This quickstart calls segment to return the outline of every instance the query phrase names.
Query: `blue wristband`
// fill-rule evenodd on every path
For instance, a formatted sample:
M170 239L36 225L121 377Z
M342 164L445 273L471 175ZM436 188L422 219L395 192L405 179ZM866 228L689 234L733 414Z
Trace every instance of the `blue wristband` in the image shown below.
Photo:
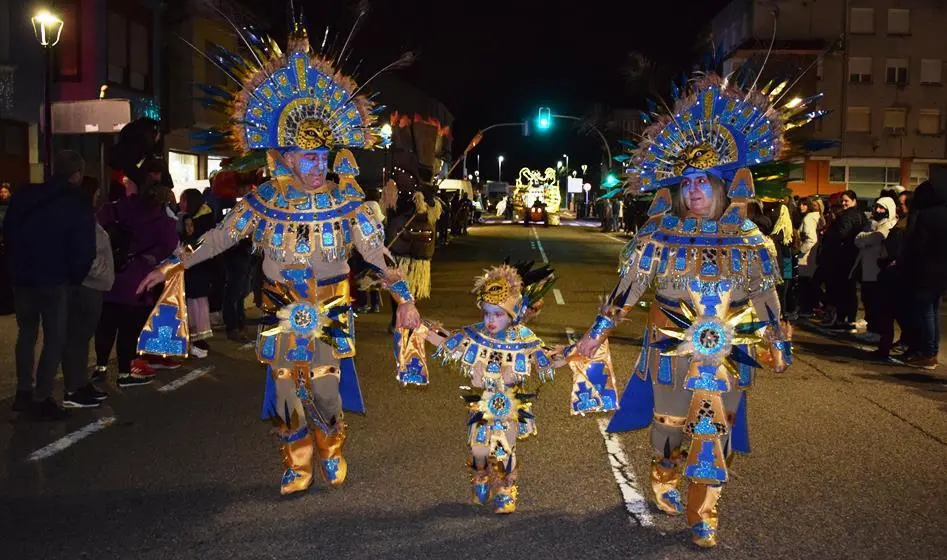
M781 352L785 365L788 366L792 364L793 360L792 345L790 341L784 340L778 340L773 343L775 348Z
M602 337L615 326L615 322L610 318L602 315L598 315L589 332L592 337L597 339Z
M407 282L403 279L396 282L389 287L389 290L392 296L398 304L410 302L413 302L414 300Z

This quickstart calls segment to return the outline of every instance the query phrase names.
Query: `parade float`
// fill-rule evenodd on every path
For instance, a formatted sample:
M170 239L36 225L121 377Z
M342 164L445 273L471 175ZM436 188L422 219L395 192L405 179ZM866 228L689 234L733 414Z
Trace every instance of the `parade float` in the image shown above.
M560 218L559 214L561 201L561 196L555 170L551 168L546 168L545 172L524 167L520 171L515 184L513 194L514 211L517 221L523 221L526 217L526 213L536 206L537 201L545 207L549 225L559 225ZM540 217L530 217L530 221L545 221Z

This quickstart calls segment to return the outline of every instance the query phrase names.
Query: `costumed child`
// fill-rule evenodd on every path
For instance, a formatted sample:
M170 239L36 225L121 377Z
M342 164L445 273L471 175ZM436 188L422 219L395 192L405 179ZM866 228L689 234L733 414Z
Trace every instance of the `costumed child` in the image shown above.
M451 333L427 322L410 334L403 330L396 332L395 341L399 368L398 379L403 384L426 385L428 381L424 357L424 340L437 346L434 356L456 365L471 381L464 398L470 410L468 422L468 441L471 453L468 464L471 474L473 503L480 505L492 503L496 514L512 513L516 510L518 462L516 442L536 433L534 417L530 410L535 395L526 387L535 375L541 383L552 379L555 369L563 364L552 360L542 341L523 323L540 312L542 296L555 280L554 271L547 266L531 272L532 262L514 267L506 264L489 269L475 281L473 290L484 320Z

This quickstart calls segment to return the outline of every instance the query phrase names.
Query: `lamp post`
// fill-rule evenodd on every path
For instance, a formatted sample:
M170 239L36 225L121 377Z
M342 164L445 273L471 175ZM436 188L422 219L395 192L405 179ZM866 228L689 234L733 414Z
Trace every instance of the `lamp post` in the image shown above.
M46 10L40 10L31 19L35 37L44 50L44 168L44 175L47 180L51 177L52 171L51 161L52 157L52 134L51 97L52 81L51 77L52 55L52 48L59 42L63 26L63 22L60 18Z
M503 155L499 155L497 159L498 161L498 182L502 182L502 164L504 160L504 156Z
M569 157L567 154L563 154L563 158L565 158L565 167L568 172L569 166Z

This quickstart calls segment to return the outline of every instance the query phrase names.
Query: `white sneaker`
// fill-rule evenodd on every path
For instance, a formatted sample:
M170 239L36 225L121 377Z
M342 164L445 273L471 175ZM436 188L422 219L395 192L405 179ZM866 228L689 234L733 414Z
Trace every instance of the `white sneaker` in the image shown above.
M189 351L190 356L200 359L206 358L208 355L208 351L195 346L190 348Z

